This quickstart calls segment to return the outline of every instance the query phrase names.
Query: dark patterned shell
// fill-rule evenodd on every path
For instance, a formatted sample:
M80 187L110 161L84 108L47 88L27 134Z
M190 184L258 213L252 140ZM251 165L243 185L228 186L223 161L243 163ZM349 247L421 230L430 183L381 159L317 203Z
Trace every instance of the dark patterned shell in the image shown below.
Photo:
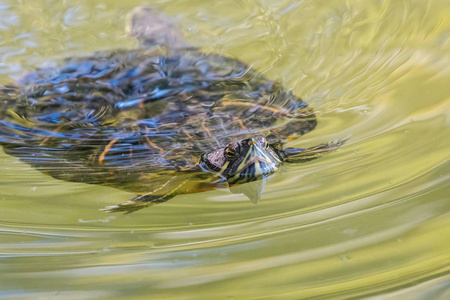
M196 49L169 50L161 48L96 53L92 56L67 60L58 67L41 69L27 76L18 83L18 87L4 88L0 100L0 141L6 152L21 158L39 169L50 172L52 176L68 180L104 183L126 177L128 181L143 174L158 174L189 169L197 163L202 153L226 146L230 141L258 135L265 136L271 142L293 139L310 131L316 126L315 116L305 103L274 81L269 80L238 60L214 54L205 54Z

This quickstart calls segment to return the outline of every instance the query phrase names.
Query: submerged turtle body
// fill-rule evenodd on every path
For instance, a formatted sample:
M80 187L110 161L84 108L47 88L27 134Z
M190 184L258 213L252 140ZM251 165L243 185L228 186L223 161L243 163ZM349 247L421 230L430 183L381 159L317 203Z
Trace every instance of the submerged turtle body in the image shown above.
M176 48L159 45L141 49L100 52L91 56L68 59L57 67L40 69L28 75L14 86L6 87L0 92L0 141L6 153L16 156L34 167L59 179L109 185L145 195L142 201L164 201L177 194L201 191L224 185L253 181L276 171L286 157L311 157L321 152L336 148L339 144L325 144L306 152L301 149L285 151L281 146L286 142L313 130L317 123L314 113L304 102L278 83L268 79L239 60L190 48Z
M269 143L284 142L309 132L316 126L316 118L305 102L297 98L277 83L263 77L238 60L214 54L206 54L194 49L178 49L174 51L161 49L117 51L68 60L59 68L42 69L25 77L14 92L16 96L3 103L0 132L5 136L9 136L7 152L23 159L41 169L54 169L51 175L73 181L103 182L111 177L110 173L153 173L191 169L197 164L202 154L218 148L223 148L233 141L256 136L265 136Z

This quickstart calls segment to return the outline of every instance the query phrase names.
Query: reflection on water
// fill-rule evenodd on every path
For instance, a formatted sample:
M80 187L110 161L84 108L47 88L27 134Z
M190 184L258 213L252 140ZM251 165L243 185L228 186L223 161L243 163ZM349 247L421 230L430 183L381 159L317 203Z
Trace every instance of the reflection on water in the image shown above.
M60 181L44 175L15 158L2 153L0 157L0 250L2 270L0 277L2 296L24 298L55 296L81 298L115 297L120 298L146 298L149 294L177 299L189 294L197 297L298 299L316 296L324 298L349 297L444 299L449 297L450 242L445 238L449 233L449 162L450 70L448 8L445 1L264 1L208 1L157 1L153 2L178 22L189 44L216 53L236 57L304 98L317 112L318 128L290 144L294 147L306 147L352 134L351 140L339 152L301 165L288 165L269 179L260 203L255 206L243 196L224 189L175 197L171 202L128 215L106 214L98 209L130 199L130 193L102 186ZM0 7L0 83L7 84L54 59L84 55L100 50L136 47L137 42L125 34L126 14L142 1L82 1L30 2L2 1Z

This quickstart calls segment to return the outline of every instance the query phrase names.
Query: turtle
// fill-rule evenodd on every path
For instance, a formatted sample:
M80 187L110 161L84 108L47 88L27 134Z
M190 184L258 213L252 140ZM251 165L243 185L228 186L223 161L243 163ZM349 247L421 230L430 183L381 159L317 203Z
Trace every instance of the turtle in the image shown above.
M296 163L308 161L340 148L346 139L329 142L307 148L286 147L287 143L315 129L318 118L311 107L277 81L269 79L247 64L235 58L187 46L179 30L166 15L152 7L140 7L131 13L129 33L140 41L140 46L134 49L121 49L97 52L92 55L66 58L53 66L39 68L11 85L4 85L0 91L0 141L5 153L15 156L42 172L60 180L105 185L132 192L135 197L121 204L108 207L109 212L132 212L150 205L167 201L177 195L228 187L235 193L243 193L256 203L260 199L266 178L281 168L284 163Z

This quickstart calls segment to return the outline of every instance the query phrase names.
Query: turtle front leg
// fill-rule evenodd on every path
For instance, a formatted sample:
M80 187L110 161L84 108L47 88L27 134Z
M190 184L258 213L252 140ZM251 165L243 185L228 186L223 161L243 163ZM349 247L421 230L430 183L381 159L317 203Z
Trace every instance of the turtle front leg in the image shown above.
M128 214L136 211L153 205L154 204L165 202L169 200L175 196L173 195L139 195L132 199L123 203L118 204L113 206L109 206L104 209L103 210L109 213L123 212L124 214Z
M338 150L340 147L348 141L349 137L343 138L345 139L320 144L306 149L300 148L287 148L282 151L283 161L290 163L301 163L316 159L320 157L324 154Z
M107 207L103 210L110 213L117 212L122 212L128 214L136 211L156 204L165 202L171 199L177 195L203 192L219 188L227 187L228 185L215 174L203 172L179 172L178 174L165 177L161 176L163 180L158 181L159 184L153 191L139 195L130 200L123 203Z

